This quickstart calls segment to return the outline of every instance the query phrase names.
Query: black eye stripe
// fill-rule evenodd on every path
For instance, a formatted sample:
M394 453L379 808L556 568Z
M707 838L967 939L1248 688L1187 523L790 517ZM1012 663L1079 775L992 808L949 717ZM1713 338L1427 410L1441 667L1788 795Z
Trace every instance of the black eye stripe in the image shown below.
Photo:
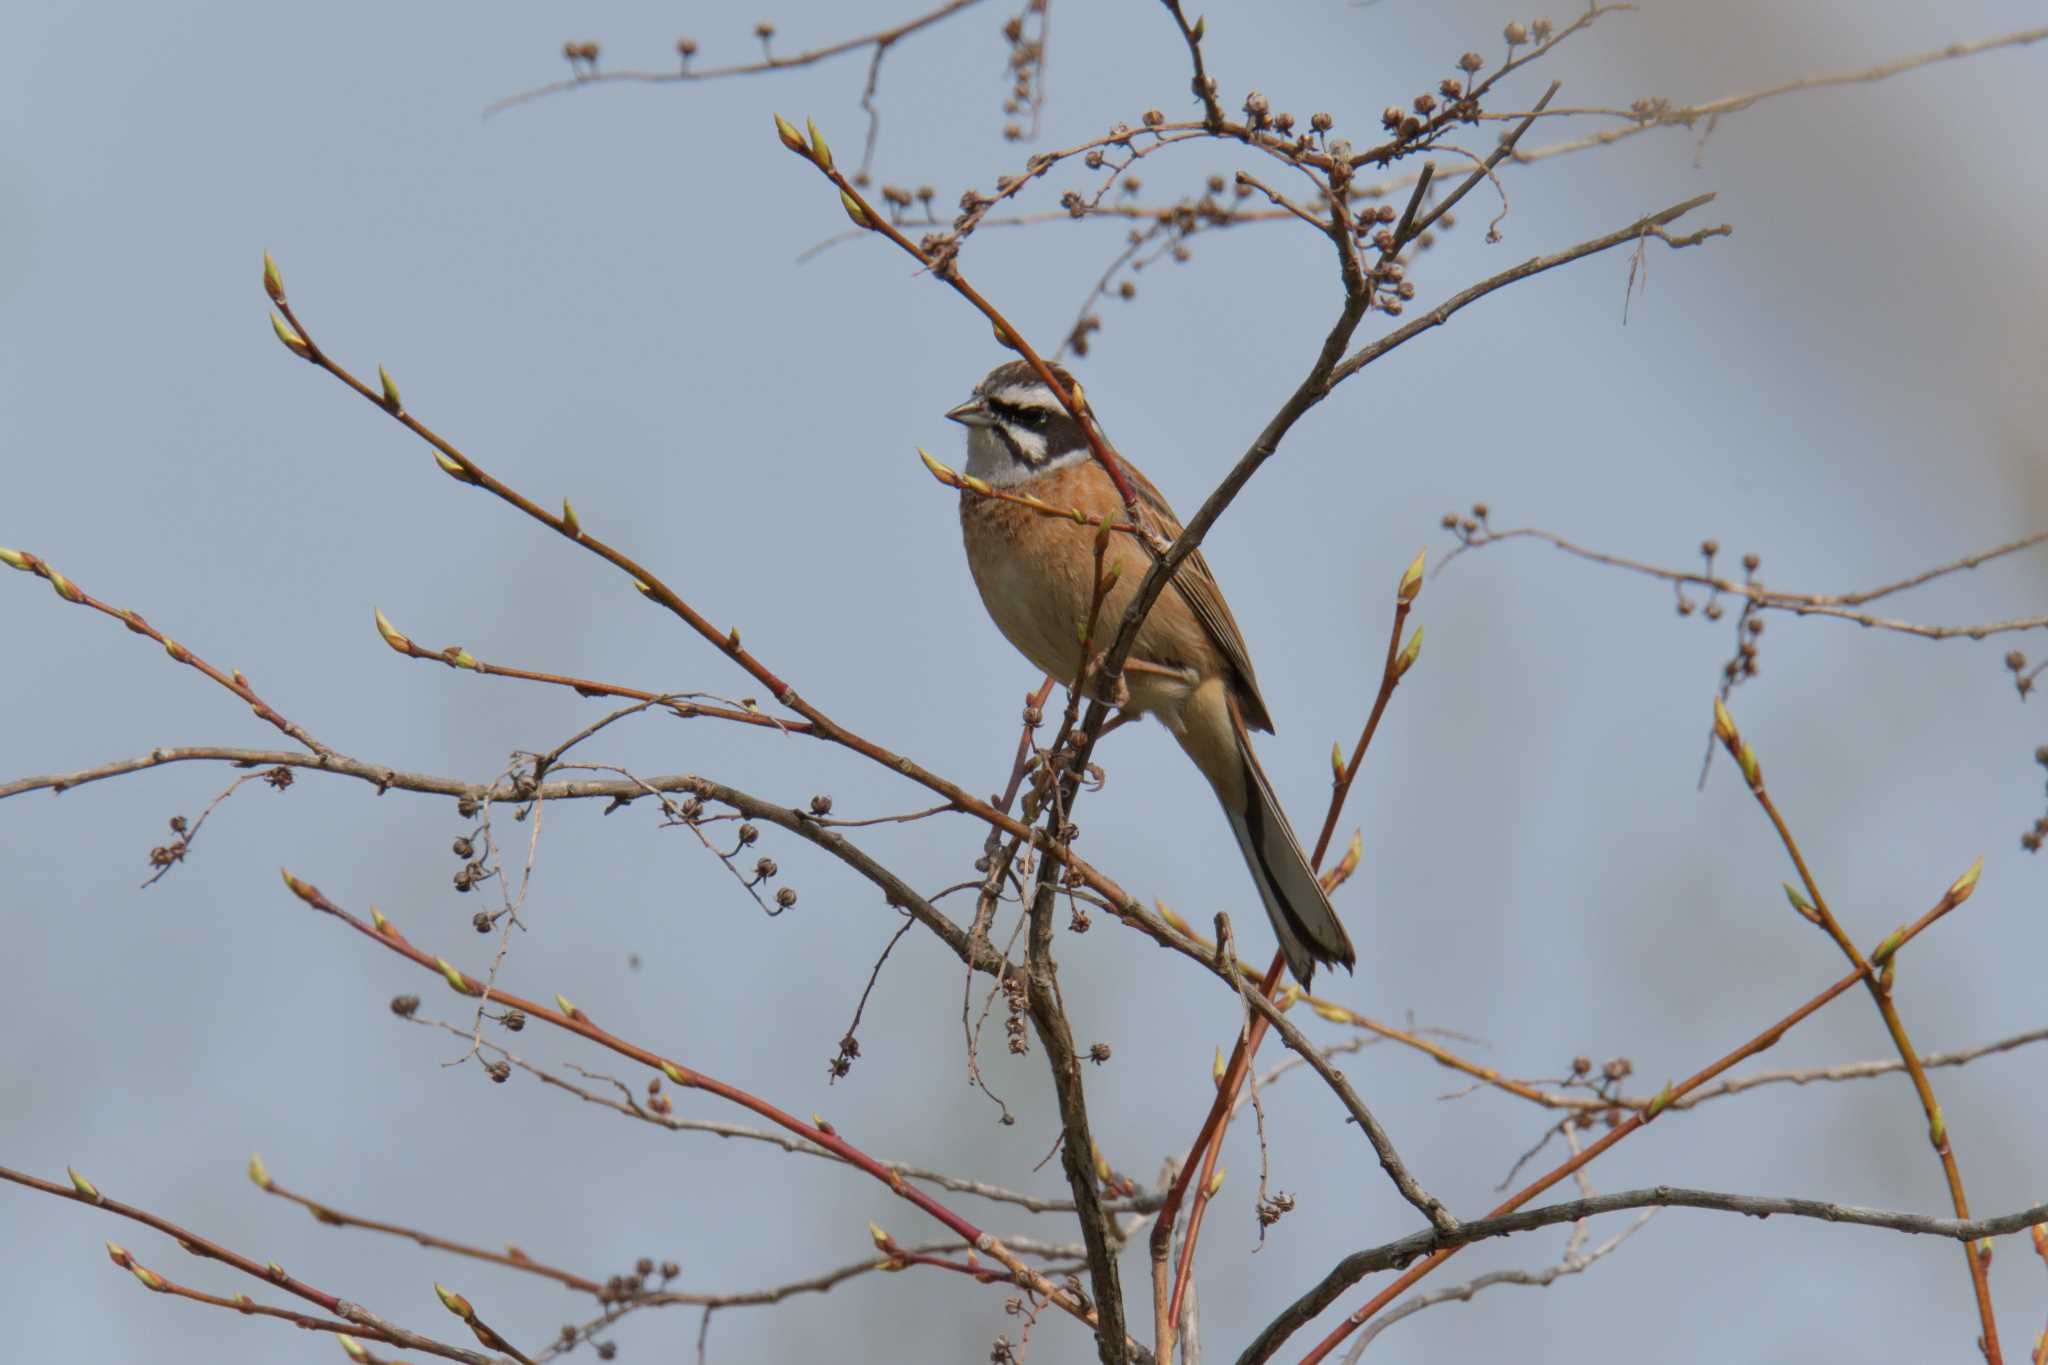
M990 410L1002 420L1028 427L1042 426L1052 416L1045 409L1033 407L1023 407L992 398L987 400Z

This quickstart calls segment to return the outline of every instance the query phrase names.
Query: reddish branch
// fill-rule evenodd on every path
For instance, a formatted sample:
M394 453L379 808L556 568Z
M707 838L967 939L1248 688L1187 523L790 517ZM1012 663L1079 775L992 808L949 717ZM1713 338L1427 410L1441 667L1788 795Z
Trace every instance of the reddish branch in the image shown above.
M1767 790L1754 748L1744 741L1723 703L1715 701L1715 733L1738 766L1796 868L1809 901L1798 909L1834 941L1865 983L1911 1079L1928 1122L1928 1136L1943 1169L1957 1219L1969 1220L1968 1199L1943 1113L1892 997L1894 955L1904 939L1896 935L1882 941L1867 960L1833 914L1798 844ZM1964 1248L1983 1333L1981 1347L1990 1365L2000 1365L2001 1355L1986 1266L1973 1247ZM1974 890L1982 864L1981 857L1950 889L1948 896L1960 901Z
M557 1009L511 994L411 945L386 919L373 926L338 907L314 886L285 872L286 886L308 907L333 917L379 945L441 976L458 994L502 1005L554 1026L659 1072L678 1087L702 1090L745 1109L822 1148L887 1187L894 1194L943 1224L972 1248L999 1261L1010 1279L1093 1327L1097 1321L1095 1310L1024 1262L997 1237L966 1220L852 1144L829 1126L803 1120L740 1088L683 1065L598 1027L584 1011L557 995ZM1134 1343L1127 1343L1134 1355L1143 1351Z
M295 1278L274 1261L262 1264L139 1207L110 1198L74 1172L68 1187L0 1166L0 1179L135 1221L173 1238L188 1254L222 1263L307 1301L346 1323L334 1324L277 1311L267 1313L312 1330L348 1330L363 1337L475 1365L492 1365L490 1358L473 1351L443 1343L386 1323L365 1309ZM245 1306L241 1300L221 1301L207 1296L204 1300L246 1312L259 1311L253 1302ZM137 1279L158 1292L180 1292L166 1281L160 1287L139 1273ZM122 1256L115 1256L116 1264L129 1268ZM196 1292L184 1292L181 1297L201 1298Z
M157 641L172 660L195 669L247 703L255 715L319 755L329 751L302 728L284 717L254 692L246 677L237 669L226 674L164 634L133 610L116 608L89 595L34 553L0 547L0 563L42 577L64 601L91 608L119 620L131 631Z
M1706 1084L1741 1062L1774 1046L1789 1030L1869 976L1869 967L1852 971L1749 1040L1681 1082L1670 1083L1644 1110L1629 1115L1601 1138L1521 1190L1485 1215L1489 1219L1511 1214L1544 1191L1576 1173L1618 1143L1650 1124L1678 1099ZM1305 1356L1301 1365L1316 1365L1350 1334L1456 1253L1458 1245L1443 1245L1409 1269L1345 1319ZM1272 1322L1240 1357L1240 1365L1252 1365L1270 1358L1286 1339L1324 1309L1345 1286L1325 1281ZM1930 910L1886 939L1893 954L1966 900L1974 889L1974 881L1957 881Z

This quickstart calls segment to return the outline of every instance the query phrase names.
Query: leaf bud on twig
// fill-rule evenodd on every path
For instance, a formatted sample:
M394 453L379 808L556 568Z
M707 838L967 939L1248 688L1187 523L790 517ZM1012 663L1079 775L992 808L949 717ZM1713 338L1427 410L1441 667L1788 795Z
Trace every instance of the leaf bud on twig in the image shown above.
M296 355L303 359L311 359L311 350L304 338L296 331L277 313L272 313L271 320L274 331L280 341Z
M1397 658L1395 666L1395 676L1398 681L1414 664L1419 656L1424 634L1424 627L1420 623Z
M373 607L375 623L379 634L390 647L401 653L410 653L413 646L409 638L395 628L381 610Z
M1813 923L1820 924L1820 919L1813 907L1788 881L1782 884L1788 900L1793 908L1804 918Z
M444 959L436 956L435 964L451 988L459 994L467 996L477 994L462 972Z
M793 125L778 113L773 116L778 136L787 149L810 159L811 152L802 135Z
M1397 591L1397 602L1404 604L1412 603L1419 594L1422 583L1427 551L1425 546L1417 555L1402 575Z
M1956 879L1947 890L1945 898L1955 905L1959 905L1965 901L1973 894L1983 867L1983 859L1980 855L1965 873Z

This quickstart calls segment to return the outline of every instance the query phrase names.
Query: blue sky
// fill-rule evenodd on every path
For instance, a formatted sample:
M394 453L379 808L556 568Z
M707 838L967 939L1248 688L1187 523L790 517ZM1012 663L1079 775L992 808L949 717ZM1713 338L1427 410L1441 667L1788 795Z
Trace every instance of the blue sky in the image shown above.
M0 121L0 543L40 553L96 597L135 609L351 755L481 781L595 719L600 702L401 660L376 639L373 605L424 644L656 689L746 695L751 684L602 565L437 472L425 446L276 345L258 278L268 248L320 341L361 374L388 365L414 411L506 480L644 559L833 715L982 791L1002 782L1029 673L979 611L950 503L913 454L958 455L945 412L998 357L984 321L877 242L795 258L844 224L830 191L773 141L770 111L817 118L845 159L860 140L861 59L714 85L590 89L482 119L493 99L560 75L563 38L602 39L607 63L666 64L682 31L712 60L752 52L751 15L624 6L79 7L30 1L14 19ZM1279 723L1260 752L1299 825L1322 810L1330 742L1357 732L1399 571L1455 508L1673 566L1710 535L1786 589L1847 592L2036 530L2043 524L2040 109L2037 47L1757 106L1699 138L1673 131L1511 172L1502 242L1483 244L1484 198L1414 270L1422 301L1710 188L1733 237L1649 261L1623 325L1628 258L1613 252L1497 295L1355 379L1305 420L1207 541ZM456 997L299 910L277 884L280 863L470 967L485 961L448 845L469 828L448 803L307 777L283 795L251 785L216 812L185 867L138 892L170 815L194 816L231 776L189 765L0 807L0 930L18 964L0 1045L0 1164L98 1185L431 1333L450 1332L429 1285L449 1282L523 1344L585 1313L567 1292L303 1218L242 1180L255 1149L281 1182L342 1207L608 1274L671 1257L693 1291L759 1287L861 1258L873 1217L908 1242L933 1232L872 1184L763 1148L647 1129L519 1079L492 1087L451 1038L391 1020L395 992L460 1021ZM1676 616L1663 587L1514 543L1462 558L1423 592L1428 641L1346 813L1367 852L1340 901L1361 962L1332 992L1364 1013L1457 1031L1472 1054L1517 1076L1558 1077L1575 1054L1630 1057L1645 1092L1719 1054L1840 974L1835 950L1783 907L1784 857L1739 783L1694 785L1728 627ZM958 964L914 933L884 970L852 1076L828 1086L825 1067L895 916L811 848L768 838L800 906L770 921L682 830L550 808L508 986L601 1009L605 1023L837 1126L873 1153L1056 1192L1042 1058L992 1057L989 1080L1021 1118L1007 1129L964 1079ZM2017 841L2041 807L2040 726L1998 662L2010 641L1927 643L1825 621L1773 618L1735 709L1838 911L1864 944L1921 911L1980 853L1983 890L1901 960L1900 1008L1929 1051L2039 1028L2043 868ZM1431 1311L1381 1337L1375 1358L1462 1359L1512 1337L1534 1359L1966 1355L1977 1328L1955 1248L1872 1232L1676 1211L1580 1278ZM1325 243L1281 224L1207 236L1114 301L1081 378L1117 442L1189 513L1302 373L1337 302ZM1602 21L1507 98L1699 100L2023 27L2033 5L1656 4ZM234 699L113 624L12 575L0 582L0 777L79 768L169 743L278 744ZM1600 1190L1669 1182L1945 1213L1944 1187L1903 1079L1757 1092L1663 1122L1592 1169ZM0 1270L22 1359L336 1359L332 1343L141 1293L101 1259L109 1236L176 1278L230 1294L245 1287L137 1229L17 1189L0 1191ZM1301 1204L1255 1251L1253 1133L1235 1129L1201 1260L1205 1337L1229 1351L1338 1256L1413 1226L1328 1094L1295 1075L1268 1095L1275 1182ZM1101 918L1059 947L1076 1033L1116 1053L1087 1079L1104 1152L1142 1179L1192 1137L1238 1006L1210 980ZM1358 135L1521 15L1504 7L1292 0L1210 8L1210 60L1232 107L1250 87ZM1265 943L1236 852L1167 735L1140 725L1112 739L1080 849L1201 925L1221 909ZM1002 139L1000 5L901 42L884 67L879 178L956 194L1023 161ZM1002 1293L907 1273L713 1321L711 1359L978 1358L1003 1330ZM1389 1046L1344 1063L1424 1181L1462 1214L1481 1210L1545 1119ZM1054 6L1046 146L1186 104L1185 58L1157 5ZM915 809L923 794L840 754L749 730L637 718L591 751L644 772L697 771L796 805L822 790L849 816ZM2041 1198L2042 1062L2025 1050L1935 1077L1978 1213ZM1114 224L980 233L965 267L1032 337L1057 339L1120 244ZM1903 598L1899 614L1950 623L2039 613L2038 554ZM938 821L859 833L929 888L971 876L977 831ZM1852 996L1789 1036L1768 1066L1886 1056L1876 1012ZM2009 1351L2037 1330L2048 1283L2017 1241L1992 1266ZM802 4L775 11L787 49L901 17L896 6ZM620 1326L621 1359L693 1350L696 1315L672 1310ZM1145 167L1147 194L1177 195L1243 163L1201 146ZM1560 1230L1467 1252L1447 1280L1555 1259ZM645 1079L529 1030L521 1055ZM1086 1352L1070 1323L1042 1321L1032 1345L1057 1360ZM1001 1232L1065 1235L993 1206L969 1206Z

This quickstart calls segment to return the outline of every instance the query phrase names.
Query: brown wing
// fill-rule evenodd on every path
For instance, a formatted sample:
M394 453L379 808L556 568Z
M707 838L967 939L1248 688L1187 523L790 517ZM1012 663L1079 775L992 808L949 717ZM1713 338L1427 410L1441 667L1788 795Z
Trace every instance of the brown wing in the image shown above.
M1198 549L1177 570L1172 585L1234 668L1241 684L1239 700L1244 723L1254 730L1270 732L1275 728L1259 690L1247 645L1209 566ZM1183 527L1162 493L1134 466L1126 460L1121 467L1139 496L1141 512L1147 514L1147 529L1170 541L1181 533Z

